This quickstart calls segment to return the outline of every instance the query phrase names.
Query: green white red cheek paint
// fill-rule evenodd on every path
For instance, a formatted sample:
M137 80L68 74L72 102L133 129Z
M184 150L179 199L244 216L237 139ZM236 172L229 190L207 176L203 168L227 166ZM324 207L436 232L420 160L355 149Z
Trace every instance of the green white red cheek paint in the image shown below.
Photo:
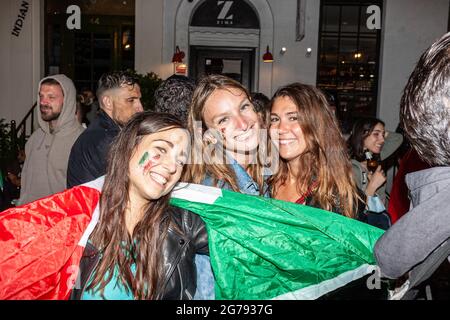
M145 174L147 174L151 168L155 165L157 159L158 160L160 156L161 155L155 155L154 157L150 158L150 156L148 152L145 152L141 158L139 162L139 166L143 168L144 175Z
M149 157L149 153L147 152L145 152L143 156L141 158L139 162L139 166L141 166L141 167L145 164Z

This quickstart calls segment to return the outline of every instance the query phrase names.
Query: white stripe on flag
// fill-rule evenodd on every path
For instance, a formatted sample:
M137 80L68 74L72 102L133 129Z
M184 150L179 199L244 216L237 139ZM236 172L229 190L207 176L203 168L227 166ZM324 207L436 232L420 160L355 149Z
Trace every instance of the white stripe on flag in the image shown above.
M84 186L89 187L97 190L100 192L101 192L104 184L105 176L102 176L96 179L83 184L81 185Z
M100 202L99 200L92 215L91 221L90 222L82 236L78 244L80 246L85 247L89 238L95 227L98 222L100 213ZM102 177L84 184L82 185L88 187L95 189L101 193L104 182L104 176L102 176Z
M175 187L171 195L171 197L199 203L213 204L219 197L222 197L222 193L221 189L214 187L205 186L196 184L182 183L178 183Z
M99 207L100 201L98 201L97 205L94 211L90 222L82 236L78 244L79 246L86 247L87 242L97 223L98 223L100 212Z
M334 278L326 280L318 284L312 285L305 288L300 289L296 291L286 293L276 297L272 300L313 300L318 298L326 294L346 285L351 282L360 278L376 270L376 266L367 264L364 264L356 269L345 272Z

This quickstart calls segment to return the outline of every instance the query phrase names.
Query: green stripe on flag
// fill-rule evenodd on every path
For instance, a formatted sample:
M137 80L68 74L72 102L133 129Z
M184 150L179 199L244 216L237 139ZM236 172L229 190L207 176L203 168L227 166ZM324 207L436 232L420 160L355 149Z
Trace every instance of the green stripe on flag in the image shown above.
M171 204L199 214L205 222L208 232L211 263L216 279L216 299L240 299L307 298L314 299L372 271L371 265L375 264L372 247L384 231L341 215L318 209L278 200L246 195L226 190L216 191L220 189L195 185L184 186L184 194L179 199L175 191L172 196ZM209 199L209 203L202 203L201 191L205 193L204 199ZM189 198L189 191L192 187L194 196ZM211 192L215 193L212 202L210 196Z

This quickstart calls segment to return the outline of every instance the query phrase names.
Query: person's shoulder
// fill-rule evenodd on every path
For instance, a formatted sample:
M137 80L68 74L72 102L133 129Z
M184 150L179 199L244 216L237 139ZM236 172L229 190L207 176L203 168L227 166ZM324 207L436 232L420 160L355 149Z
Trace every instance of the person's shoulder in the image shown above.
M86 132L87 127L84 126L84 124L79 126L78 125L77 131L78 135L81 135L85 130Z
M78 138L76 143L79 145L88 145L95 146L100 144L104 141L107 140L106 141L110 140L116 136L116 133L112 134L113 133L99 126L90 125L87 129L82 132Z
M39 127L40 128L38 128L34 131L33 132L30 136L28 140L29 141L30 141L39 137L47 134L43 129Z
M178 223L182 223L182 220L187 218L186 217L190 218L190 215L193 213L189 211L181 208L170 205L167 209L167 213Z
M169 206L168 211L171 217L172 222L176 224L179 228L185 232L192 231L198 225L203 223L203 220L196 214L188 210L172 206Z
M26 147L29 148L33 147L34 144L37 139L38 141L43 138L42 137L46 135L46 133L40 128L39 128L35 130L28 139L26 143Z
M354 172L354 173L358 173L361 174L363 170L363 166L362 166L361 162L360 162L355 159L351 159L351 162L352 168Z

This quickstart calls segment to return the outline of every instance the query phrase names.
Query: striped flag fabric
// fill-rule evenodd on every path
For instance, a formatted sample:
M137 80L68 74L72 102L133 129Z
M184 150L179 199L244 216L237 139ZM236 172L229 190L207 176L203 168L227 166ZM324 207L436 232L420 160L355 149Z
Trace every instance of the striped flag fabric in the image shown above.
M91 182L16 208L9 209L0 213L0 300L67 300L77 279L81 257L90 234L93 230L99 218L99 200L103 183L103 177Z
M211 261L216 279L216 299L314 299L343 286L372 272L374 268L373 245L384 231L327 211L277 200L245 195L221 189L191 184L178 184L172 195L171 204L195 212L203 218L207 226ZM84 185L79 186L20 207L10 209L0 213L0 300L9 299L68 299L78 275L78 266L88 239L99 219L99 201L104 179L103 177Z
M248 195L206 186L183 184L179 184L172 194L171 204L194 212L202 217L206 224L208 233L211 262L216 282L216 299L244 300L277 299L316 299L368 274L373 272L375 268L373 249L376 240L383 234L382 230L352 219L327 211L283 201Z

